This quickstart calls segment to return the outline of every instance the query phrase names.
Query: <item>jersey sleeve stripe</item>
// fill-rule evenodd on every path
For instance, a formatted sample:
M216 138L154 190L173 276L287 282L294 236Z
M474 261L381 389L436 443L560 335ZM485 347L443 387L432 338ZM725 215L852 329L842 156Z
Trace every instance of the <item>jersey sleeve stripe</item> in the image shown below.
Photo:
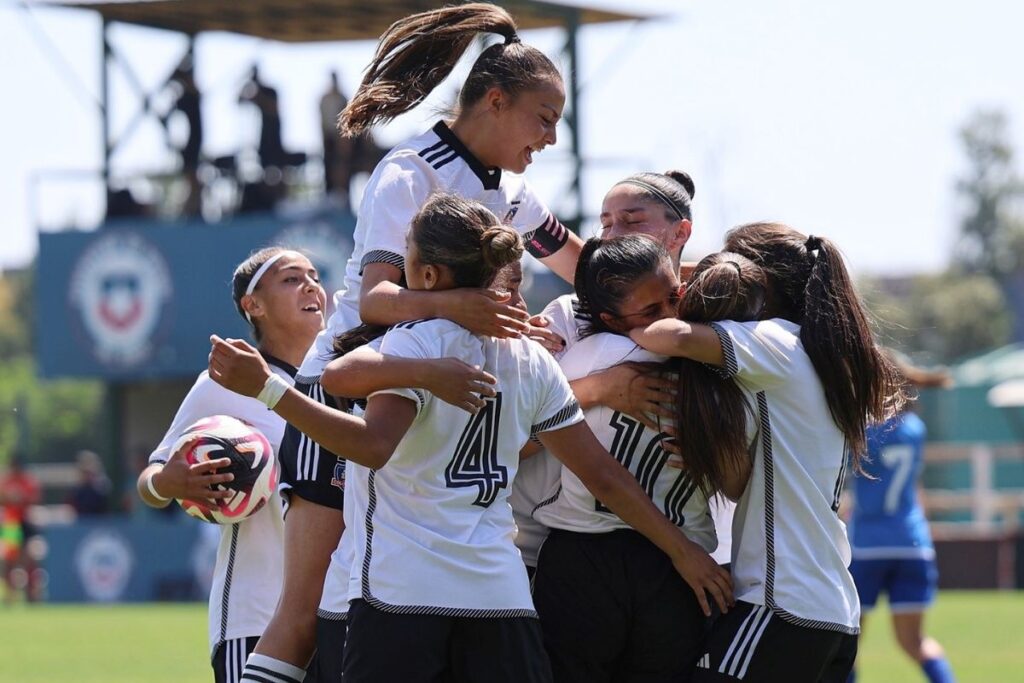
M439 170L446 165L453 161L459 157L458 153L453 150L451 155L438 160L433 165L434 170Z
M395 267L404 272L404 256L385 250L373 250L364 255L360 262L360 269L359 273L361 276L365 267L374 263L386 263Z
M738 372L738 364L734 345L732 339L726 330L719 324L712 322L710 325L719 338L722 349L724 361L723 367L715 369L726 379L734 377Z
M445 144L436 150L428 154L421 154L426 161L432 165L439 159L449 154L456 153L447 145Z
M439 140L439 141L430 146L425 148L418 152L418 155L423 158L424 158L429 154L439 149L439 148L447 146L443 140Z
M584 418L578 402L574 400L569 404L562 408L551 417L531 427L531 437L539 433L552 430L573 424Z

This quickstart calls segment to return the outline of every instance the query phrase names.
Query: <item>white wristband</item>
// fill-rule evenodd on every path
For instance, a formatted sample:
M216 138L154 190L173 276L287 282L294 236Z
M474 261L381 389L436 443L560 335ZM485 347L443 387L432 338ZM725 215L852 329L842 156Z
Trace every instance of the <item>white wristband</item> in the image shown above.
M147 488L149 492L153 498L160 502L167 502L171 500L171 498L165 497L160 494L156 491L155 486L153 480L155 472L149 476L146 481Z
M264 404L270 409L273 409L288 389L289 385L284 379L272 373L266 381L262 389L256 398Z

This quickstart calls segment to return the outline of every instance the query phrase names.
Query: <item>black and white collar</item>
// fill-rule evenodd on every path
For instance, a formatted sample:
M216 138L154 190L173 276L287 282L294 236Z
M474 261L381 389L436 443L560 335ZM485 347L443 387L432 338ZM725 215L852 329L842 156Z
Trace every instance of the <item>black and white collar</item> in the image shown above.
M268 364L276 367L286 372L290 377L294 379L297 373L297 368L278 358L260 349L259 353Z
M499 188L501 177L501 168L489 168L480 161L449 128L443 120L436 123L432 130L440 139L460 156L480 180L485 190L495 190Z

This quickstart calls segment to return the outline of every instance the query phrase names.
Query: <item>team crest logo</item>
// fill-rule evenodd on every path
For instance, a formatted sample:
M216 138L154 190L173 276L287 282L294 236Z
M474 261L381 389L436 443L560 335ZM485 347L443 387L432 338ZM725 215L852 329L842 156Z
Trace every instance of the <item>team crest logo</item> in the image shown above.
M518 212L521 201L513 201L511 207L508 211L504 217L502 222L507 225L511 225L514 218Z
M328 315L333 312L332 293L344 288L345 267L353 249L352 243L339 231L326 222L320 222L297 224L287 227L275 237L275 243L285 247L297 249L307 255L319 273L323 287L328 295Z
M89 599L104 602L115 601L122 597L129 581L134 564L134 554L128 542L118 534L106 531L94 531L84 538L76 549L74 561L79 579Z
M333 475L331 481L331 485L343 491L345 488L345 459L338 457L333 471Z
M109 366L128 367L136 365L150 358L154 345L154 335L170 301L173 287L166 261L157 249L138 235L128 232L119 232L100 237L82 253L73 269L70 282L69 301L78 314L80 324L93 346L93 353L99 361Z

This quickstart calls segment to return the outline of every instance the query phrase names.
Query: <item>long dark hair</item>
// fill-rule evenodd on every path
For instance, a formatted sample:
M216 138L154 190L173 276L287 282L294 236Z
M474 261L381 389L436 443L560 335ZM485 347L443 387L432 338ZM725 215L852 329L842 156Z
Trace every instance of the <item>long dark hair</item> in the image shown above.
M678 376L676 406L678 433L675 437L684 457L685 465L693 480L706 496L722 490L730 471L735 471L748 455L747 428L751 407L740 387L731 379L722 377L715 368L689 359L677 358L668 362ZM750 260L734 253L720 252L708 256L699 262L687 283L679 308L679 318L690 322L705 323L721 320L749 321L758 319L764 307L766 291L765 273Z
M618 305L638 280L658 271L659 267L673 268L670 255L663 247L645 235L633 234L603 240L597 237L591 238L584 244L577 262L574 279L574 286L577 297L576 312L578 318L584 322L580 329L581 338L604 332L619 333L608 326L601 314L606 313L614 317L619 317Z
M503 8L487 3L471 3L446 7L409 16L396 22L382 35L375 55L356 94L339 117L339 129L344 136L356 136L375 123L388 121L418 105L445 79L478 33L493 33L504 37L504 43L492 45L481 53L474 64L460 92L459 103L464 110L475 103L492 87L496 86L512 96L551 80L562 81L557 68L542 52L519 41L514 20Z
M726 235L725 248L753 260L767 275L768 293L764 318L779 317L800 325L800 339L824 388L830 414L843 435L853 455L855 468L860 471L860 460L866 448L865 431L866 423L884 420L903 405L905 399L897 370L875 343L867 313L854 287L838 247L826 238L804 235L782 223L754 223L735 228Z

